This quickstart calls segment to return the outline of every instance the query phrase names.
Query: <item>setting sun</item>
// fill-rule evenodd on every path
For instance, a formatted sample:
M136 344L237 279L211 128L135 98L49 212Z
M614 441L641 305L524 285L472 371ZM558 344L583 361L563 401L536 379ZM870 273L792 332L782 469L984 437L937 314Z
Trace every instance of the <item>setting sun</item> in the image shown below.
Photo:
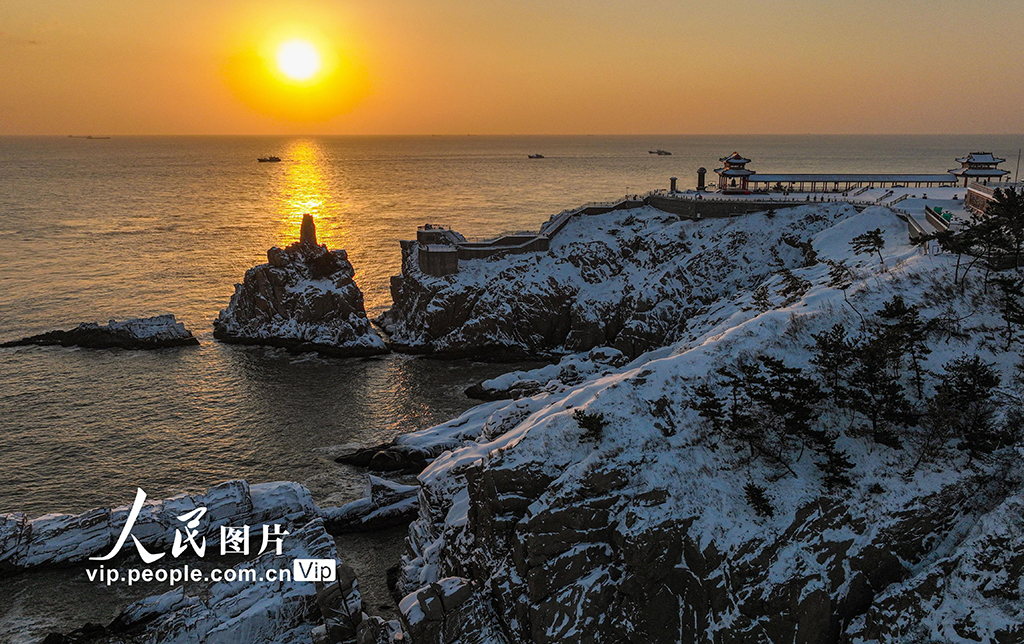
M315 47L307 41L299 40L293 40L284 43L278 48L276 58L278 67L283 74L292 79L302 81L312 78L321 68L321 56Z

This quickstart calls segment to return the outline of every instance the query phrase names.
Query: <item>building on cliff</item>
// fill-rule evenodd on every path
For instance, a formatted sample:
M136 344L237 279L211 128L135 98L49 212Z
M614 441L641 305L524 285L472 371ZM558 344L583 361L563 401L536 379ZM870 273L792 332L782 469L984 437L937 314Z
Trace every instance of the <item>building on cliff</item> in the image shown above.
M960 168L949 170L950 174L963 179L963 186L967 188L969 181L981 181L986 182L991 179L1000 179L1009 174L1008 170L999 169L997 166L1006 160L996 157L990 152L973 152L964 157L955 159L961 164Z
M724 164L722 168L718 168L714 171L719 175L718 188L723 191L747 191L750 178L756 171L745 168L751 160L741 156L737 151L729 155L718 160ZM698 170L699 183L703 183L703 177Z

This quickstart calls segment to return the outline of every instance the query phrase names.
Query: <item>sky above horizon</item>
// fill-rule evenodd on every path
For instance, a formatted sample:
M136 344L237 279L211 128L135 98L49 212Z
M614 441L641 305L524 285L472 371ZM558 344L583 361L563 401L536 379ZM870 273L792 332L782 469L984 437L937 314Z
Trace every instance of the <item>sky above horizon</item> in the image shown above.
M977 0L969 4L944 0L742 0L727 4L672 0L622 1L523 0L497 3L478 0L346 0L126 2L122 0L4 0L0 14L0 134L591 134L1016 133L1024 131L1023 14L1016 0ZM311 45L319 55L317 73L310 79L288 78L276 56L282 43L297 40Z

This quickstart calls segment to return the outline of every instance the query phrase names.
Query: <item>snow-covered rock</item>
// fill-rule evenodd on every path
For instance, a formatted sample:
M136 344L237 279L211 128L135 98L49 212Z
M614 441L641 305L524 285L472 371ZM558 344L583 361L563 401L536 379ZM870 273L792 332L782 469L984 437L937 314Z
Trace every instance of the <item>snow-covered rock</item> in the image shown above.
M543 391L552 392L570 386L574 386L595 376L610 373L620 368L629 361L619 350L609 347L595 347L588 352L566 355L557 363L527 371L514 371L476 384L468 388L465 393L468 397L483 400L517 399L526 396L531 396Z
M109 634L129 633L135 640L163 644L247 644L262 643L289 644L310 641L310 633L318 621L326 621L336 641L352 641L361 620L361 601L357 583L349 567L339 564L337 581L326 584L291 579L265 581L269 570L291 570L296 559L325 559L337 561L338 555L334 541L325 531L322 520L318 518L287 535L281 555L271 551L234 567L236 573L244 569L255 573L256 582L237 574L239 580L213 583L200 595L189 595L181 588L136 602L124 610L108 628Z
M312 230L312 218L306 214L303 223L304 239L283 249L275 247L268 250L268 262L247 270L242 284L237 285L229 303L214 322L214 337L226 342L280 346L301 351L314 351L337 356L368 356L386 352L384 341L373 329L365 313L362 294L353 279L354 270L344 250L328 250L326 245L317 245Z
M420 510L410 530L399 586L402 612L417 642L495 641L526 642L714 641L719 642L1020 642L1024 636L1024 562L1023 558L1024 452L1019 444L975 461L952 445L941 458L921 460L912 435L902 436L901 450L875 441L863 429L865 421L825 401L816 411L812 425L829 433L852 463L849 487L827 488L822 455L809 448L782 465L766 457L754 458L743 444L715 429L692 405L698 385L717 383L716 371L743 356L765 354L816 375L810 360L812 336L840 323L852 329L898 294L934 321L925 378L930 392L943 365L965 354L978 356L1002 377L998 422L1019 423L1024 396L1011 387L1019 355L1001 349L999 299L975 277L962 290L951 285L957 257L925 254L908 242L905 223L883 207L856 213L839 206L823 205L733 219L672 224L711 265L687 264L689 290L667 305L681 312L669 346L646 353L624 366L585 370L579 383L558 383L554 366L511 377L494 389L530 379L542 385L531 397L482 404L449 423L400 437L398 445L432 455L433 461L420 475ZM854 253L849 241L873 229L883 230L884 260ZM751 482L764 488L773 512L758 515L743 491ZM605 419L600 439L589 438L575 414L580 411ZM552 258L523 260L523 271L507 275L519 290L528 290L519 279ZM848 289L840 290L830 272L839 262L851 270ZM691 270L715 282L700 286ZM438 288L458 287L461 275ZM782 243L780 229L795 235Z
M199 341L185 327L183 323L177 322L174 315L167 314L152 317L132 319L121 321L111 320L104 327L96 323L81 323L76 328L68 330L57 330L0 344L0 347L9 347L35 345L77 346L92 348L155 349L180 346L198 345Z
M209 547L219 544L221 526L246 524L258 532L262 525L272 523L303 524L318 516L320 511L305 487L293 482L264 483L251 486L244 480L233 480L216 485L202 495L181 494L164 500L146 500L130 532L150 552L166 551L173 542L176 530L184 527L177 518L199 507L206 507L201 523ZM29 521L20 513L0 515L0 569L14 569L83 561L108 554L120 535L130 512L130 505L111 509L99 508L78 515L50 514ZM133 543L129 538L122 547L121 554L136 553Z
M402 274L392 278L393 307L378 319L394 344L410 351L451 356L512 357L578 352L611 345L630 359L683 337L689 320L710 310L722 299L754 288L782 267L797 269L812 261L798 245L855 212L849 204L835 203L786 209L775 214L756 214L726 219L687 221L651 207L574 217L551 241L550 251L461 261L459 273L437 278L419 270L415 244L404 246Z
M364 497L337 508L325 508L320 510L329 531L334 534L375 530L407 523L416 515L418 508L418 495L419 487L414 485L404 485L369 475Z

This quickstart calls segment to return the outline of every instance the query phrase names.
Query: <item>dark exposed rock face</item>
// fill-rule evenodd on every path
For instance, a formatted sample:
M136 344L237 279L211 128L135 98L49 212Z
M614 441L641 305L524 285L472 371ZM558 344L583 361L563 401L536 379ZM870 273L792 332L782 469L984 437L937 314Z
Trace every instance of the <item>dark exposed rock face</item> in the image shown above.
M161 315L155 317L126 320L122 322L110 320L108 325L102 326L96 323L81 323L78 327L68 330L57 330L38 335L0 344L0 348L33 345L43 345L76 346L92 348L155 349L170 347L199 345L199 341L181 323L176 321L174 315Z
M658 507L671 501L672 492L656 488L640 492L633 488L643 467L639 462L627 468L595 468L588 476L569 485L541 472L551 463L509 466L494 458L486 467L466 470L469 510L464 528L444 527L438 574L458 577L478 589L460 606L456 620L446 611L430 611L430 591L406 576L403 587L420 606L404 606L417 642L446 643L461 641L446 631L453 620L468 633L504 632L509 642L788 642L812 643L930 641L921 622L947 601L949 614L979 590L999 602L1019 603L1024 561L1021 497L963 481L890 509L882 498L873 509L851 508L847 501L824 497L800 507L781 531L750 532L739 539L693 526L700 519L698 507L690 517L672 510L664 521L651 521ZM1021 642L1021 621L995 632L993 642ZM992 504L998 507L962 544L963 530ZM966 641L985 641L969 621L959 628ZM421 524L414 524L411 535L431 544Z
M329 250L323 245L317 245L311 217L303 221L302 240L283 249L275 247L268 250L268 262L248 270L242 284L237 285L228 307L222 311L214 323L214 337L226 342L280 346L300 351L314 351L343 357L375 355L386 352L383 340L374 332L366 316L361 292L353 280L354 270L344 250Z
M373 447L360 449L353 452L336 457L335 462L363 467L372 471L383 472L399 472L409 474L417 474L426 466L428 458L436 456L414 447L390 443Z
M782 242L782 238L804 240L854 211L847 205L838 204L813 209L797 208L778 215L772 227L766 226L764 215L751 215L731 220L683 221L651 207L578 217L552 240L550 252L461 261L459 274L440 277L430 276L419 269L416 243L403 243L403 274L391 278L393 306L377 320L388 333L395 349L438 356L507 359L583 351L600 346L611 346L631 358L685 336L687 320L738 290L751 288L782 267L799 268L806 262L799 249Z

